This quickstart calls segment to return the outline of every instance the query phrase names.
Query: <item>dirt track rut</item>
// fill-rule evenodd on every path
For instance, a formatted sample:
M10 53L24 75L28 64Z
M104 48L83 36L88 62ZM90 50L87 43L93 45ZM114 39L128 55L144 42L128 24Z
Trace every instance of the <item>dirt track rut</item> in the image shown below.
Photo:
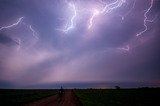
M82 106L82 105L75 94L74 94L73 90L66 90L62 97L60 98L58 94L53 96L48 97L43 99L32 102L24 105L22 106Z

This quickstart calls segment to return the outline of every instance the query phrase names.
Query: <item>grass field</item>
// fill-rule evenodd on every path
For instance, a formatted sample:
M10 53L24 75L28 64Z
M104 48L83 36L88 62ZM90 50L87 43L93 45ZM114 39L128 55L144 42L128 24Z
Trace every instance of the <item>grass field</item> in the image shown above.
M13 90L15 89L9 90L1 89L0 92L0 106L12 106L24 104L28 102L29 102L39 99L52 95L56 94L57 90L36 90L38 89L34 90L15 90L17 89Z
M77 95L84 106L160 106L160 89L118 89L120 90L112 89L78 89L74 90L76 94ZM0 106L15 106L23 104L36 100L49 96L53 95L57 93L57 90L37 90L39 89L31 90L18 90L14 89L10 90L0 89Z
M84 89L82 90L75 90L76 95L77 95L84 106L160 106L160 89L121 89L117 90L111 89L104 89L106 90L100 89L99 90L93 89L88 89L84 90Z

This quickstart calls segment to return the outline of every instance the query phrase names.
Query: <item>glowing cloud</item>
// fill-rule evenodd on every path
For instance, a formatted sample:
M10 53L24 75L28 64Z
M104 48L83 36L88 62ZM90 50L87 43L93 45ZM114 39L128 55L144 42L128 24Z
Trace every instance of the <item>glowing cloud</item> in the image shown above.
M95 16L99 15L100 12L98 10L94 10L93 14L90 19L89 22L88 30L89 29L91 28L93 24L93 20L95 17Z

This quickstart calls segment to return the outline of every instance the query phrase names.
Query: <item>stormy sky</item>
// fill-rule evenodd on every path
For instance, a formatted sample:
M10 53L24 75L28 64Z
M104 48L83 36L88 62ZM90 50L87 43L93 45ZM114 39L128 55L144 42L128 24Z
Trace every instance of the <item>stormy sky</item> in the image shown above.
M144 86L160 87L160 43L159 45L160 37L160 0L116 0L96 0L0 0L0 88L33 88L47 86L59 83L64 83L67 88L67 83L87 83L92 82L99 83L103 82L104 83L96 86L100 87L108 87L107 83L130 83L131 87ZM106 8L104 7L107 5L111 5ZM92 24L91 28L87 27ZM142 83L139 86L138 83ZM112 6L111 4L115 2Z

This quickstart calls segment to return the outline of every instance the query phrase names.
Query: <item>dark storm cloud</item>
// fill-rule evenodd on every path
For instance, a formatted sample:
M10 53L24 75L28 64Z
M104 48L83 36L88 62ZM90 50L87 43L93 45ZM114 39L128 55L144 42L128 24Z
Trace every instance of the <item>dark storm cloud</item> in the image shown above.
M2 34L0 34L0 43L6 45L12 45L13 41L14 42L11 38L6 36Z
M0 49L1 47L0 56L0 87L11 87L15 85L18 87L32 87L40 85L42 86L46 84L52 85L52 83L63 82L87 82L92 81L96 82L101 81L105 82L109 81L114 82L124 81L125 82L129 81L134 82L143 81L141 82L150 81L159 81L160 59L159 55L160 51L159 42L160 38L159 37L160 30L159 29L160 17L159 8L160 2L156 0L154 1L154 5L151 11L148 15L149 19L154 19L155 15L156 17L153 23L147 23L149 30L140 37L135 36L137 33L144 29L143 21L144 17L144 13L149 4L149 0L137 1L134 9L122 20L120 16L128 12L134 1L127 0L128 4L125 4L123 7L116 10L111 13L101 16L94 20L93 29L89 30L87 28L87 24L90 14L85 14L85 16L78 16L75 27L69 33L64 33L58 29L65 25L68 18L72 12L68 7L67 3L63 0L0 0L0 26L10 25L12 23L19 17L24 17L23 22L15 28L10 30L5 29L4 34L0 34ZM83 1L75 1L82 4L79 6L91 8L90 6L97 4L95 0L86 2L85 0ZM31 25L38 35L38 40L36 40L28 26ZM131 49L129 52L117 49L126 45L130 45ZM22 42L15 42L18 37ZM4 46L2 45L9 45L11 46ZM10 45L17 45L16 47Z

